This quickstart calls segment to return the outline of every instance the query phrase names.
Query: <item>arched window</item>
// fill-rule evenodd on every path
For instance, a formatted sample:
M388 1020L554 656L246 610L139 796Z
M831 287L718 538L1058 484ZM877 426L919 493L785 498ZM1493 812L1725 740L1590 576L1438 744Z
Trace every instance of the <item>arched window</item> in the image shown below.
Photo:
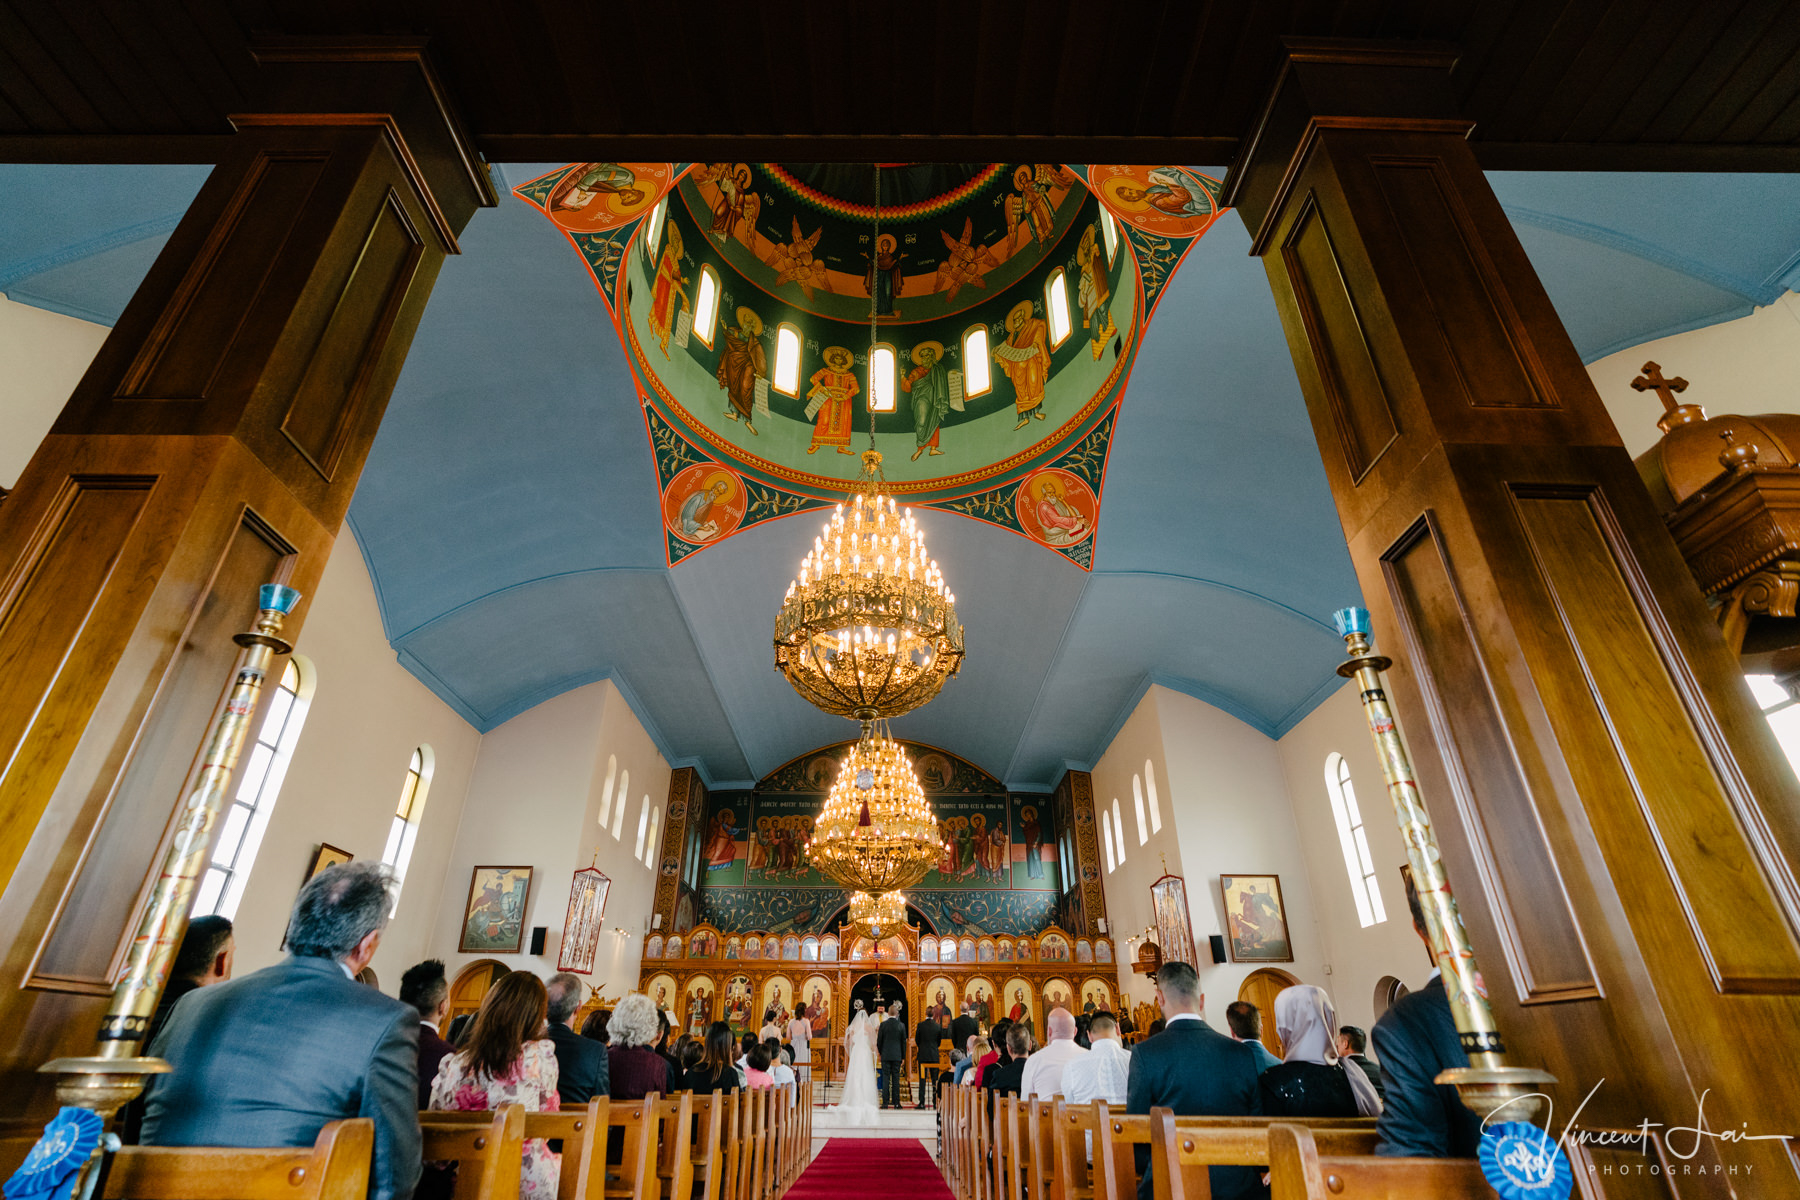
M701 278L697 287L693 327L693 332L709 350L714 344L720 297L720 287L716 273L710 264L703 264L701 268Z
M1101 224L1108 265L1110 265L1116 256L1118 241L1118 232L1116 220L1103 203L1100 207Z
M1146 843L1149 835L1146 822L1146 809L1142 781L1140 776L1134 775L1133 783L1136 817L1136 822L1140 846Z
M869 411L878 413L893 412L896 406L896 357L893 347L884 343L877 343L870 352L868 377L869 381L868 402Z
M654 263L659 249L659 243L669 198L665 195L654 208L645 226L644 252L646 259Z
M1154 768L1151 760L1147 758L1144 767L1144 778L1147 788L1151 833L1160 833L1162 821L1158 794L1154 776Z
M409 761L382 860L394 869L396 883L395 894L395 909L414 847L434 767L434 755L428 744L416 747Z
M1119 800L1115 797L1112 802L1112 825L1116 842L1116 856L1119 863L1123 864L1126 858L1124 828Z
M1334 752L1326 757L1325 778L1347 870L1361 925L1365 927L1386 921L1386 915L1348 765L1342 755Z
M603 830L607 828L611 818L614 789L617 773L616 755L609 754L598 820L598 824Z
M1102 808L1100 820L1106 870L1109 875L1115 868L1110 813Z
M622 831L628 799L629 787L629 773L628 769L621 773L615 806L611 832L616 840L622 840Z
M643 859L646 866L653 866L659 857L659 847L658 840L661 812L661 808L657 807L650 813L649 829Z
M1053 350L1059 347L1070 335L1072 324L1064 270L1059 268L1050 274L1045 286L1046 310L1048 319L1049 345Z
M650 800L647 793L643 798L636 838L636 848L633 855L640 860L644 859L647 830L650 813Z
M798 328L790 323L783 322L777 327L775 363L770 385L772 389L791 397L796 396L800 375L802 340Z
M310 661L297 654L289 657L265 705L265 714L233 800L220 817L211 863L201 880L192 912L196 915L216 914L234 918L309 708L315 677Z
M965 399L972 399L986 394L992 390L989 336L986 325L975 325L965 332L962 339L962 354Z

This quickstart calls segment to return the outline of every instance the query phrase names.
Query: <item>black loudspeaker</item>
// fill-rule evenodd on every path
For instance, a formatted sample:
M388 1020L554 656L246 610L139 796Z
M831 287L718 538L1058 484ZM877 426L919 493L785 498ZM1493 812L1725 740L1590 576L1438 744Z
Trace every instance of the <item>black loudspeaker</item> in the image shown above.
M1211 935L1209 939L1212 959L1215 964L1222 964L1228 961L1224 939L1222 935Z
M541 957L545 948L547 937L547 927L534 927L531 934L530 947L530 954Z

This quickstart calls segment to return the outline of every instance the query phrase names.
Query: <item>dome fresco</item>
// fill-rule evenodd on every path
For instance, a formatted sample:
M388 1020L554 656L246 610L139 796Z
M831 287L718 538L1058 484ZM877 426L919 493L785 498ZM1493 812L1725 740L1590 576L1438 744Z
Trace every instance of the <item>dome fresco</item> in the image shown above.
M634 371L656 466L669 564L757 524L837 503L855 479L872 433L889 487L905 502L944 509L1005 527L1091 570L1112 430L1149 311L1181 256L1218 216L1216 180L1183 167L1092 167L1056 164L895 164L876 169L842 164L585 164L549 171L514 190L560 227L593 273ZM871 307L879 358L871 376Z

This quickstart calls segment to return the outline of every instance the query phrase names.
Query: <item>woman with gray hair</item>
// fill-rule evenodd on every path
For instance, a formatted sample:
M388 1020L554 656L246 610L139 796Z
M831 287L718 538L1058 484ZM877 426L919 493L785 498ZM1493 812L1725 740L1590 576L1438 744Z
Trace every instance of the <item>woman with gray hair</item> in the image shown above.
M613 1012L608 1028L611 1041L608 1047L611 1098L615 1100L637 1100L653 1092L665 1094L675 1090L674 1072L669 1063L653 1048L660 1029L657 1010L653 1001L643 993L631 993L622 999Z

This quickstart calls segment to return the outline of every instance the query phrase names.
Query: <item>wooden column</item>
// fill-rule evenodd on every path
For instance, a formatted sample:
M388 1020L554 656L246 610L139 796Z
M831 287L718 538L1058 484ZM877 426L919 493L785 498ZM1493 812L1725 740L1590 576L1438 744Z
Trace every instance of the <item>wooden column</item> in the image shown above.
M1448 55L1405 48L1290 42L1280 78L1226 185L1265 263L1349 546L1382 648L1397 659L1391 687L1512 1060L1559 1076L1552 1127L1559 1132L1591 1088L1584 1125L1691 1127L1703 1096L1710 1129L1800 1132L1800 1090L1771 1082L1772 1050L1800 1044L1799 806L1791 773L1470 148L1450 95ZM1796 1195L1795 1166L1779 1142L1704 1143L1691 1168L1733 1165L1761 1196ZM1601 1179L1605 1196L1671 1194L1647 1169L1641 1178ZM1728 1175L1682 1177L1679 1195L1726 1195ZM1686 1155L1696 1138L1680 1134L1668 1146ZM1597 1162L1641 1161L1609 1150Z
M0 1110L15 1111L46 1098L30 1071L56 1053L87 1053L179 794L236 653L229 636L251 623L257 583L281 580L309 595L316 587L438 269L476 208L497 200L417 44L283 45L259 53L266 102L233 119L239 130L0 511L0 1023ZM305 600L287 627L291 638L306 618Z
M694 866L692 860L698 854L693 842L704 837L704 824L707 813L707 791L695 768L683 767L672 769L666 804L653 913L660 917L651 931L666 936L674 930L675 914L681 895L695 891L694 881L687 873L691 867L703 877L704 863Z

